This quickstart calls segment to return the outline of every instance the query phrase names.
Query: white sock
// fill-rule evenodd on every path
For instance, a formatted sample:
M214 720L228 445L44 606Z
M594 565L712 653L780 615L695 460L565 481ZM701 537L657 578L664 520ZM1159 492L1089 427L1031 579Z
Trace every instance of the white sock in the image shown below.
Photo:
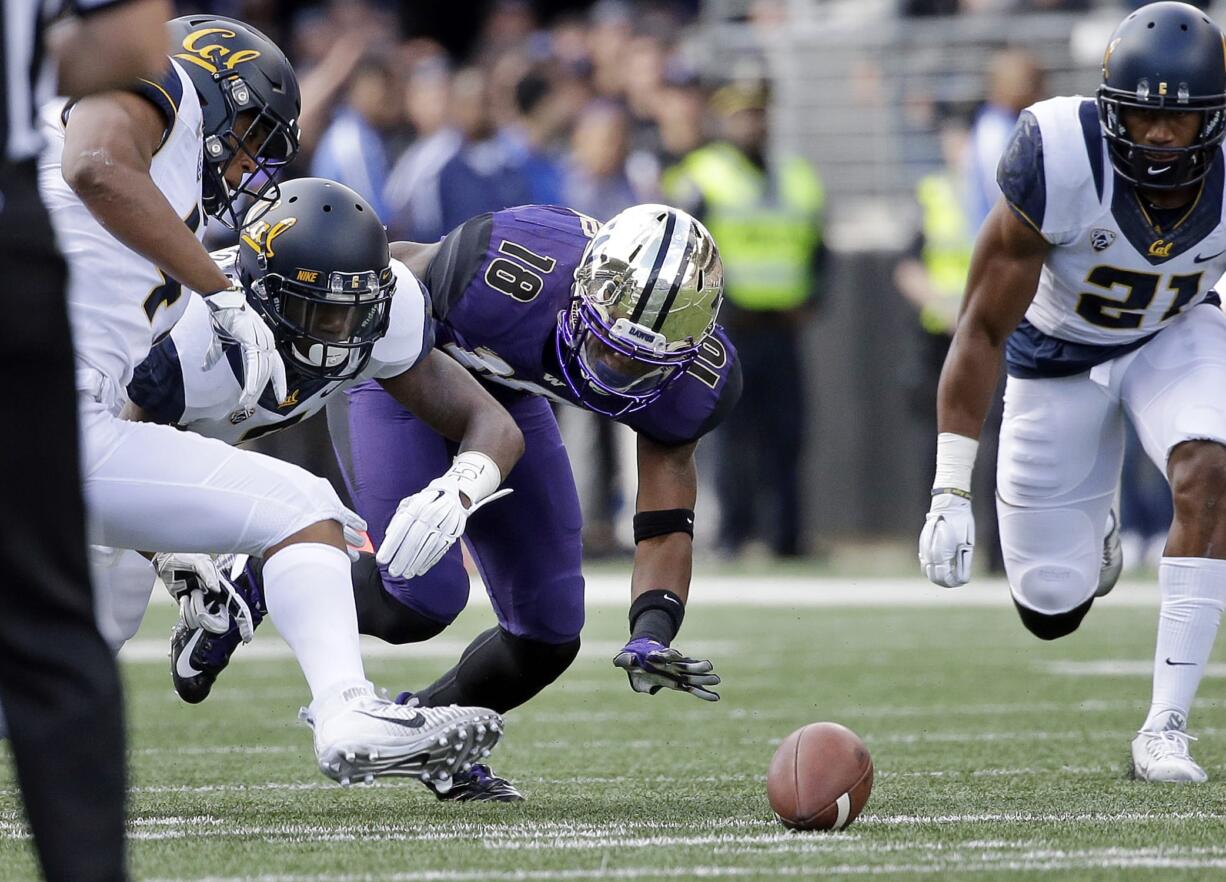
M1180 716L1182 721L1173 721L1176 728L1185 726L1190 707L1209 659L1226 601L1226 560L1163 557L1158 571L1162 599L1155 656L1152 704L1143 729L1155 731L1168 727L1172 715Z
M349 556L342 550L321 543L299 543L287 546L266 560L263 568L264 594L270 617L296 656L315 701L322 702L349 687L367 683L360 651Z

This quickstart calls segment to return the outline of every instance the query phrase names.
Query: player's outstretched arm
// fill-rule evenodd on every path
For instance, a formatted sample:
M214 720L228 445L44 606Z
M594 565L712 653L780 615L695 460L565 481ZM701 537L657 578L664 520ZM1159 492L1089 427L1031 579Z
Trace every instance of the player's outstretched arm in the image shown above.
M966 296L938 388L938 455L932 502L919 542L919 557L925 576L936 584L952 588L966 583L970 577L974 540L974 527L970 504L971 476L979 435L996 387L1006 341L1021 320L1034 296L1049 243L1001 199L990 213L977 239L969 274Z
M511 491L495 492L525 450L523 436L511 416L458 363L436 349L406 372L378 382L400 403L441 435L460 443L460 452L450 469L419 492L401 501L375 557L393 576L410 578L427 572L462 534L468 517L480 507Z
M638 440L638 491L635 521L636 548L631 588L630 641L614 658L614 665L626 669L631 687L636 691L654 694L664 688L687 692L707 701L716 701L720 697L709 688L721 682L710 661L691 658L670 645L682 622L692 571L693 512L697 495L697 472L693 457L696 443L674 446L665 446L640 434Z
M150 102L131 92L109 92L83 99L73 106L66 125L62 176L102 226L119 241L154 264L183 285L204 295L230 288L229 281L157 187L150 174L153 155L161 143L166 124L164 117Z

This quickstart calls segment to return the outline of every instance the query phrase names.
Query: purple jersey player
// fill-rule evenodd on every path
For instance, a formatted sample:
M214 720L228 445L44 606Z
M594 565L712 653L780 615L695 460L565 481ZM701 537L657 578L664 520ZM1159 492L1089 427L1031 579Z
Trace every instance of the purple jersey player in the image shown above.
M669 646L681 623L690 582L696 479L694 445L737 402L741 381L734 350L714 320L722 297L722 269L715 243L701 224L683 212L655 204L628 209L604 225L566 208L527 205L473 218L433 245L392 243L392 253L422 278L431 293L437 345L485 381L514 418L525 436L525 454L503 485L515 492L471 518L464 536L491 596L499 624L475 639L453 670L407 699L426 704L477 702L503 711L526 701L559 676L576 656L583 619L580 513L574 481L550 403L563 402L605 415L637 430L639 471L629 643L615 658L637 692L677 689L714 702L717 678L709 661L692 659ZM332 432L356 507L370 525L372 542L378 547L401 499L421 489L454 454L454 445L405 410L377 384L364 382L346 392L347 408L330 407ZM364 579L355 578L361 629L395 643L427 639L445 628L467 604L469 583L458 546L426 574L407 580L381 554Z
M715 244L703 226L684 212L657 204L626 209L604 225L566 208L526 206L475 217L435 244L392 243L392 257L407 264L431 291L436 346L481 378L509 412L524 436L525 453L502 485L514 492L468 519L464 536L490 594L499 625L478 636L455 667L431 685L400 698L427 707L464 700L504 711L528 700L564 672L577 654L583 618L581 516L574 482L550 401L579 406L632 426L638 433L639 489L635 522L636 554L631 586L630 641L614 659L638 692L678 689L715 702L718 680L709 661L690 658L669 645L681 625L690 577L696 488L695 445L738 400L742 380L733 348L714 321L722 296L722 268ZM331 432L356 508L368 522L377 555L362 554L353 573L360 631L394 643L425 641L445 630L467 603L470 583L457 545L424 574L393 553L418 522L407 497L421 500L456 453L456 444L410 412L377 381L352 385L328 407ZM521 800L513 785L480 765L448 791L446 799ZM240 641L235 627L190 658L213 681ZM258 574L250 571L234 584L254 609L260 606ZM446 409L450 391L438 389L436 407Z

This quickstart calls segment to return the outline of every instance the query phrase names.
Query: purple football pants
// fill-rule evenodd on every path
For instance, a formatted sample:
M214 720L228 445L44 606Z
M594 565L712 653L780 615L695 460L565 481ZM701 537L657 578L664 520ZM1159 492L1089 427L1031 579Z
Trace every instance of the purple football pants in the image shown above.
M567 643L577 638L584 622L581 530L582 520L574 479L554 415L547 400L528 395L498 394L500 400L519 426L525 438L525 453L502 485L515 491L481 509L469 519L463 539L476 562L501 627L513 635L546 643ZM356 510L368 523L371 542L377 549L400 500L419 491L448 468L459 446L439 435L407 411L373 380L347 390L345 400L329 406L329 422L337 456ZM433 620L449 624L468 603L469 581L458 542L427 574L410 580L393 578L381 567L384 589L404 605Z

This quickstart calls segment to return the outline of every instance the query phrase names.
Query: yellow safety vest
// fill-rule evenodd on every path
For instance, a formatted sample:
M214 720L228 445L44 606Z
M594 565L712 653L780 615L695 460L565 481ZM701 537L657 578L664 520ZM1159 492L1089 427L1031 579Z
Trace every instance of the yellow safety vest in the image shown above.
M725 293L729 301L744 310L775 311L799 307L810 297L812 286L812 253L821 241L820 217L824 201L824 186L809 164L798 157L790 157L772 165L769 177L729 143L716 143L694 150L664 176L665 193L674 192L685 178L699 191L705 204L705 223L719 247L724 269Z
M923 212L922 228L924 241L921 258L933 287L946 299L960 301L964 293L973 247L973 239L965 213L951 177L945 173L934 173L922 178L917 187L917 197ZM928 333L949 333L954 325L949 317L957 311L926 307L921 312L921 323Z

